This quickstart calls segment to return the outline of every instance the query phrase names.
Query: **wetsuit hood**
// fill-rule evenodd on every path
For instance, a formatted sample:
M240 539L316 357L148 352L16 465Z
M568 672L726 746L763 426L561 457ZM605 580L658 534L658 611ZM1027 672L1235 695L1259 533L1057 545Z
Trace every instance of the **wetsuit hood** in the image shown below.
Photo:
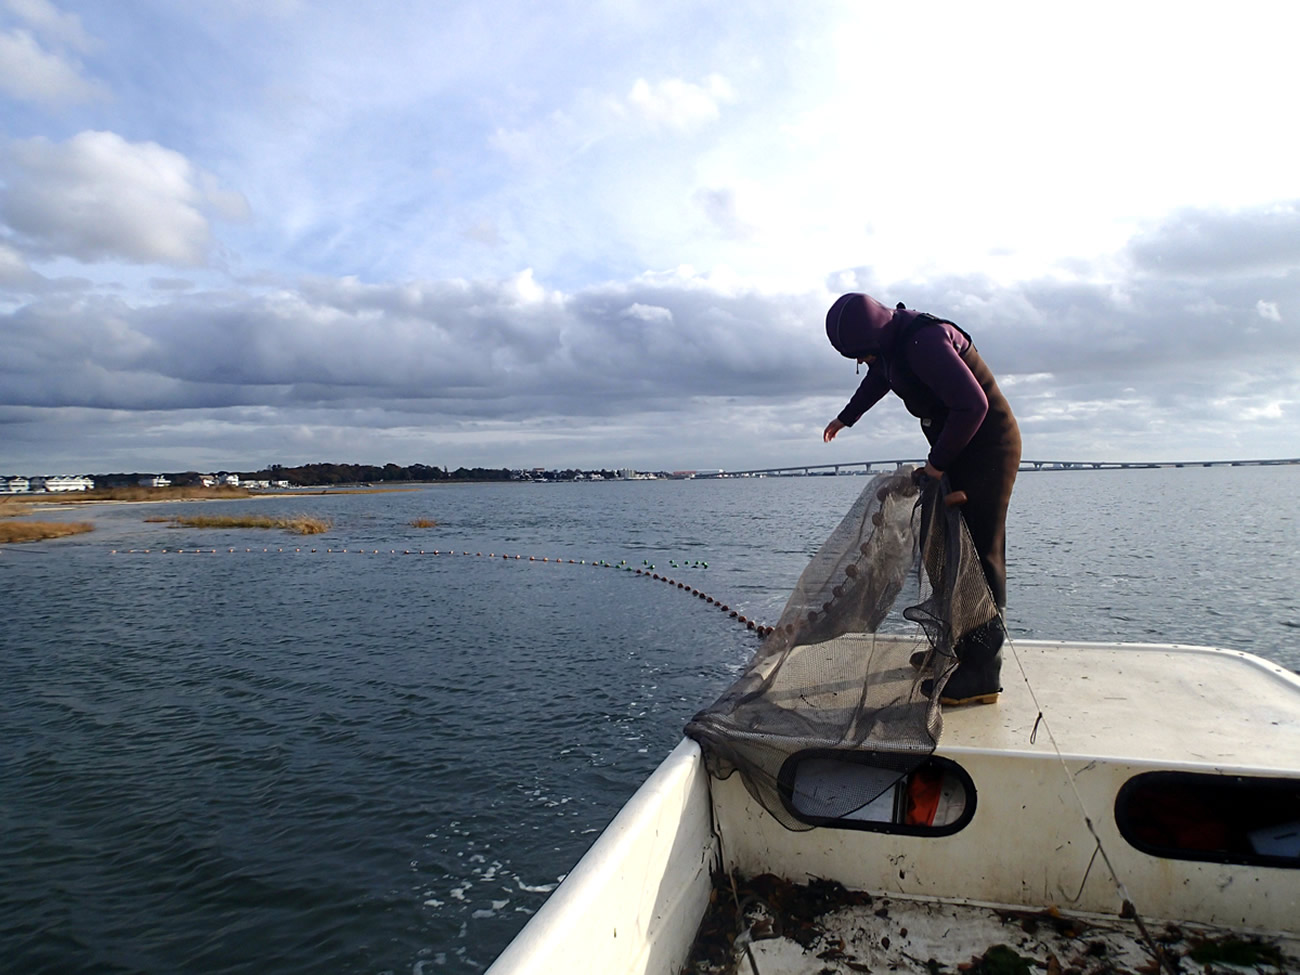
M861 293L849 293L841 296L831 305L826 317L827 335L834 348L847 358L856 359L879 354L888 346L888 340L892 337L894 312L868 295Z

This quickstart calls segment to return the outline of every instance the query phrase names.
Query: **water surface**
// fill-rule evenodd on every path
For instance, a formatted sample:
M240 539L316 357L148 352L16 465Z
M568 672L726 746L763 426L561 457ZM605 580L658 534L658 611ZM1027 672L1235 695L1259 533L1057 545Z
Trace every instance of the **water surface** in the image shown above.
M93 534L0 551L0 741L0 957L19 972L476 972L488 965L680 735L683 724L732 680L757 644L752 634L700 600L620 569L567 563L653 564L762 622L774 621L804 564L867 481L859 476L712 481L429 486L411 492L95 507ZM1300 467L1038 473L1021 476L1009 521L1009 621L1013 637L1200 643L1242 649L1300 668L1300 525L1288 504L1300 485ZM143 518L198 510L325 515L335 528L311 539L250 530L178 530ZM480 555L402 555L436 548ZM436 529L410 527L420 517L438 519ZM218 554L173 554L200 546Z

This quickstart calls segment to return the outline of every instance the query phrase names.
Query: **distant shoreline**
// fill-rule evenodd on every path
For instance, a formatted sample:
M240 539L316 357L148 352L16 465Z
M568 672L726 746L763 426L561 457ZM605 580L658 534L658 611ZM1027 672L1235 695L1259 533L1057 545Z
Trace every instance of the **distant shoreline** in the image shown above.
M407 492L417 490L413 485L388 488L349 488L317 487L271 491L239 489L192 489L186 488L110 489L82 492L59 492L0 495L0 511L5 504L43 506L43 510L52 510L48 506L75 508L99 504L147 504L201 501L224 501L325 495L330 494L371 494ZM131 496L112 496L129 491Z
M0 495L0 545L21 544L57 538L94 531L94 525L89 522L49 521L34 520L31 516L78 510L101 505L140 505L187 502L232 501L272 498L316 496L331 494L365 494L398 493L417 489L409 486L394 488L314 488L274 492L252 491L236 488L214 489L193 488L111 489L89 492L61 492L21 495ZM95 496L71 496L77 494L90 494Z

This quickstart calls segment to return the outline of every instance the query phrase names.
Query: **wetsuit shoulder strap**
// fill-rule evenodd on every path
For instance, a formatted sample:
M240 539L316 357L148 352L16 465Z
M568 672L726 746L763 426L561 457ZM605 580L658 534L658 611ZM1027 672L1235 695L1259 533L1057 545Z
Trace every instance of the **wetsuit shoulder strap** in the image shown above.
M937 324L945 324L950 325L958 331L968 342L968 348L973 347L973 340L970 334L955 323L928 313L918 313L901 331L894 345L894 350L902 350L911 339L921 328Z

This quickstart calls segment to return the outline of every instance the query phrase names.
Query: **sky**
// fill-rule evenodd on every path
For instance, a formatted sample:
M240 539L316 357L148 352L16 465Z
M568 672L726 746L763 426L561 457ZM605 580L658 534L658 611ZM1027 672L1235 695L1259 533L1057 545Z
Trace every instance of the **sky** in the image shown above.
M856 290L952 319L971 333L1019 417L1026 459L1175 461L1300 457L1300 61L1300 4L1276 2L925 3L629 0L424 2L393 0L0 0L0 475L245 469L316 462L528 468L738 469L924 456L923 436L894 397L826 445L821 434L861 380L825 340L824 312L839 293Z

